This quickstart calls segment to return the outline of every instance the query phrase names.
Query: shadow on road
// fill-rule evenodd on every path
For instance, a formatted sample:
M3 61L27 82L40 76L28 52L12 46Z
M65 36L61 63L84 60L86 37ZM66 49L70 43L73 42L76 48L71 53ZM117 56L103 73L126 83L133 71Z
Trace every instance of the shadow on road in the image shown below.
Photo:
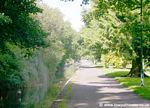
M79 66L79 68L88 68L86 69L91 68L103 68L103 66Z
M83 66L84 69L80 70L80 71L78 74L78 78L76 78L74 82L73 80L72 83L73 85L71 94L69 95L68 104L68 108L122 108L121 106L115 106L117 107L111 106L103 106L108 104L111 105L130 105L128 106L124 106L123 108L150 108L150 107L141 107L135 106L140 104L144 105L147 105L150 101L145 100L140 97L136 94L132 92L132 91L128 89L123 87L122 85L117 83L115 79L111 78L109 78L103 74L102 75L101 69L98 69L92 66L93 67L86 66L88 67L85 67ZM135 105L134 107L131 105Z
M143 99L134 93L130 90L117 83L115 79L105 76L103 71L102 66L96 66L94 65L90 62L86 60L82 60L84 61L81 61L79 70L78 70L74 76L70 81L70 82L72 86L72 90L68 97L67 102L67 108L150 108L150 106L148 107L131 106L133 105L137 105L141 104L144 105L148 105L149 101ZM112 105L112 106L104 106L107 104ZM124 105L130 105L128 106L121 107ZM122 105L120 106L113 106L114 105ZM66 92L64 88L64 93ZM56 108L58 107L54 107L52 108Z
M104 106L102 107L101 105L109 104L114 105L114 104L123 105L127 104L129 105L138 104L136 105L143 104L147 104L150 102L144 100L140 98L135 94L130 91L125 89L121 86L117 84L115 84L108 82L101 82L103 83L95 82L89 82L89 85L82 85L75 83L73 83L73 88L72 92L69 97L68 100L68 108L101 108L99 107L106 108L123 108L121 107L114 107L110 106L104 107ZM146 108L146 107L131 107L127 106L129 107L123 107L126 108ZM148 106L147 108L150 108Z

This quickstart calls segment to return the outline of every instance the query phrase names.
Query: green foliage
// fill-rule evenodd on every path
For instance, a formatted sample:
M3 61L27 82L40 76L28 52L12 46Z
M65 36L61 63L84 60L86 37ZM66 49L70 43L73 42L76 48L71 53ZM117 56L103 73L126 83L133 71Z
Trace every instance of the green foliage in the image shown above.
M99 49L101 49L101 54L106 54L112 52L117 56L120 57L117 60L122 58L127 61L130 60L134 61L132 60L139 59L141 56L141 44L143 47L143 57L147 63L148 65L149 59L149 53L148 53L150 49L149 42L149 29L148 29L150 20L148 17L149 11L148 6L149 8L149 3L147 0L143 1L142 6L142 8L141 5L140 1L117 0L92 0L93 3L92 7L89 12L85 12L83 15L83 20L86 24L86 27L83 33L86 46L95 46L95 40L97 40L99 45L100 43ZM135 67L132 68L139 68L138 73L139 71L141 66L139 65ZM118 64L120 62L116 61L116 64ZM143 10L141 14L141 7L142 9ZM100 53L99 53L95 55L100 55ZM92 22L97 22L95 23Z
M125 58L118 55L113 54L115 53L110 52L102 56L102 62L104 63L105 67L109 67L109 65L111 65L116 68L120 68L125 67L128 63L127 59L126 61Z
M146 43L147 43L147 40L149 40L148 34L149 31L147 27L149 27L149 20L150 20L147 16L149 12L148 8L149 4L147 1L148 0L143 1L143 3L142 7L141 7L141 3L137 1L133 1L115 0L110 1L112 2L104 1L98 2L99 5L103 5L107 4L109 6L102 9L109 11L107 10L111 10L110 9L115 11L117 18L124 24L121 27L121 32L125 35L131 36L132 43L131 41L131 43L133 51L135 52L137 56L139 56L141 44L141 34L142 35L143 39L144 53L145 58L146 58L150 55L146 53L149 49L149 48ZM141 21L141 8L144 10L142 12L143 16ZM101 9L97 6L96 5L96 9L100 11L101 13ZM140 32L143 31L143 34ZM106 15L107 13L103 14ZM140 11L140 15L139 13Z
M42 46L42 47L46 46L45 40L44 39L46 35L40 26L39 22L31 17L29 17L21 16L15 23L15 25L13 25L14 30L13 28L12 31L13 32L15 32L14 38L15 40L12 39L11 41L15 42L18 46L28 48L37 48Z
M56 99L58 94L59 94L61 87L57 84L52 84L54 85L50 85L47 90L46 92L46 96L44 92L44 95L42 98L41 94L43 94L41 92L43 91L38 90L38 93L35 93L35 89L34 91L33 89L32 92L34 92L34 93L32 93L28 94L25 101L26 101L27 105L24 107L35 108L47 108L51 106L52 102ZM38 103L37 101L37 97L38 98L40 99ZM34 94L32 97L31 94ZM43 89L45 88L40 88ZM40 94L40 97L37 96L39 96ZM33 98L32 100L30 99ZM35 98L36 96L36 100ZM32 103L32 107L31 105Z
M16 59L13 55L7 54L0 54L0 83L1 87L0 85L0 90L10 89L14 89L20 87L22 84L22 78L20 74L17 72L21 70L20 69L19 63L17 59L17 57Z
M51 72L51 76L63 76L63 70L65 63L71 59L76 59L79 57L78 52L78 50L77 50L79 46L78 43L79 37L77 33L71 28L71 24L69 22L65 22L63 19L63 16L61 12L57 9L48 8L46 5L41 5L39 6L43 9L43 13L39 13L38 15L34 16L37 19L41 22L42 27L46 32L48 34L47 39L46 39L50 46L43 50L43 54L44 60L46 63L48 67L50 72ZM57 73L54 72L58 71L57 72Z
M6 48L5 43L8 42L12 42L16 44L21 46L22 47L26 47L35 48L35 46L42 46L44 43L44 38L43 40L44 33L39 26L38 21L36 21L32 18L30 14L33 13L41 12L41 8L40 10L36 5L36 0L29 1L19 0L21 1L11 0L13 1L7 0L2 0L0 6L0 23L1 21L0 29L1 33L0 31L1 38L0 39L2 43L1 48L0 48L3 52Z
M28 96L24 96L23 101L28 102L30 107L35 107L34 102L38 102L45 96L46 99L44 103L46 106L42 105L37 107L48 107L51 103L47 100L54 100L44 95L48 91L48 96L55 98L60 88L61 87L52 87L53 84L60 81L64 75L64 68L66 63L71 60L76 60L80 58L78 52L80 36L71 28L71 24L64 21L62 13L58 10L49 8L45 5L41 5L37 6L36 0L2 0L0 4L0 40L1 42L0 49L0 97L2 96L0 102L4 101L8 99L5 95L7 95L8 91L13 89L17 90L21 88L25 88L29 90ZM42 10L39 8L43 8L43 13L38 13ZM52 89L48 89L50 84L51 88ZM71 71L70 69L66 71ZM57 77L60 75L62 77ZM40 94L40 98L38 97Z
M12 21L9 17L4 15L4 13L0 13L0 25L9 24L7 23L12 23Z
M22 63L20 59L20 57L26 56L31 56L31 54L32 50L40 47L44 47L47 45L45 39L46 34L45 33L41 28L39 22L33 18L31 14L34 14L38 12L41 12L41 9L36 6L36 0L27 0L29 1L23 0L1 0L0 7L0 39L1 43L0 48L0 68L1 66L0 73L1 85L0 89L9 89L16 88L16 89L22 86L23 84L23 79L20 72L22 71ZM19 51L17 52L14 51Z
M82 36L84 40L84 44L89 51L90 54L94 56L95 59L99 61L101 60L101 56L102 54L106 54L111 52L115 53L115 55L123 56L128 60L130 57L130 52L132 51L130 43L130 38L120 33L120 29L119 29L122 24L117 20L116 16L115 16L113 11L109 11L106 16L98 18L100 19L98 20L93 17L95 16L91 16L91 18L87 17L88 18L83 20L87 21L85 20L89 21L89 18L91 21L87 23L87 27L82 30L81 32L81 36ZM92 13L91 11L87 13L85 13L85 16ZM118 54L119 53L121 54Z

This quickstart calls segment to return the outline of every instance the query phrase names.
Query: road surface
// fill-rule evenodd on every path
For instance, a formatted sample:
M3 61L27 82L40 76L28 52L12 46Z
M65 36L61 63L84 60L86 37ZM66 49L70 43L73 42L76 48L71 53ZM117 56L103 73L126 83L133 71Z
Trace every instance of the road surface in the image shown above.
M91 63L85 60L81 62L81 66L80 68L71 80L71 82L73 85L71 94L69 96L67 104L68 108L149 108L150 102L143 99L134 93L130 90L117 83L113 78L109 78L105 76L102 69L98 68L94 68Z

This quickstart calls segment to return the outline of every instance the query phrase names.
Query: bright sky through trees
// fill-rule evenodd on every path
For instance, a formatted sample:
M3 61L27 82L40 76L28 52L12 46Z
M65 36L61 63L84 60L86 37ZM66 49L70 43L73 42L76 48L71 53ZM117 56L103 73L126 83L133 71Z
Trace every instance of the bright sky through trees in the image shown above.
M76 0L73 2L66 2L59 0L43 0L43 3L47 4L49 7L59 8L64 15L64 19L69 21L70 22L71 22L73 28L77 31L79 31L82 26L83 25L84 25L82 21L81 15L82 9L83 7L79 5L82 3L82 0Z

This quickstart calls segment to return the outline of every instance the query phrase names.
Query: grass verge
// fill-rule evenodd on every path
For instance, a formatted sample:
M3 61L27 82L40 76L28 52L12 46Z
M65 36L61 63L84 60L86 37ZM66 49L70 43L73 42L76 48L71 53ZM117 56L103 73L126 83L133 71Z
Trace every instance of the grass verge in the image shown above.
M54 85L50 86L43 100L38 104L33 107L34 108L49 108L54 100L56 99L56 97L60 91L61 88L60 88L59 84L52 84Z
M66 91L65 92L65 93L61 102L59 103L58 108L67 108L67 101L72 90L72 84L69 84Z
M114 78L120 83L124 86L127 87L132 90L139 95L146 99L150 100L150 78L146 78L144 79L145 85L146 86L142 87L140 85L140 78L136 78L126 77L121 77L127 75L127 72L121 71L117 72L108 73L105 75L113 78Z
M34 108L49 108L52 104L54 100L56 100L58 95L62 89L67 80L72 76L77 69L77 67L74 63L73 65L68 66L70 67L65 68L64 73L64 77L63 77L60 79L56 79L56 82L51 85L50 86L43 100L38 104L33 107ZM62 100L64 101L60 102L58 108L67 108L66 103L67 99L69 95L72 90L72 86L71 84L67 86L67 90L66 90Z

